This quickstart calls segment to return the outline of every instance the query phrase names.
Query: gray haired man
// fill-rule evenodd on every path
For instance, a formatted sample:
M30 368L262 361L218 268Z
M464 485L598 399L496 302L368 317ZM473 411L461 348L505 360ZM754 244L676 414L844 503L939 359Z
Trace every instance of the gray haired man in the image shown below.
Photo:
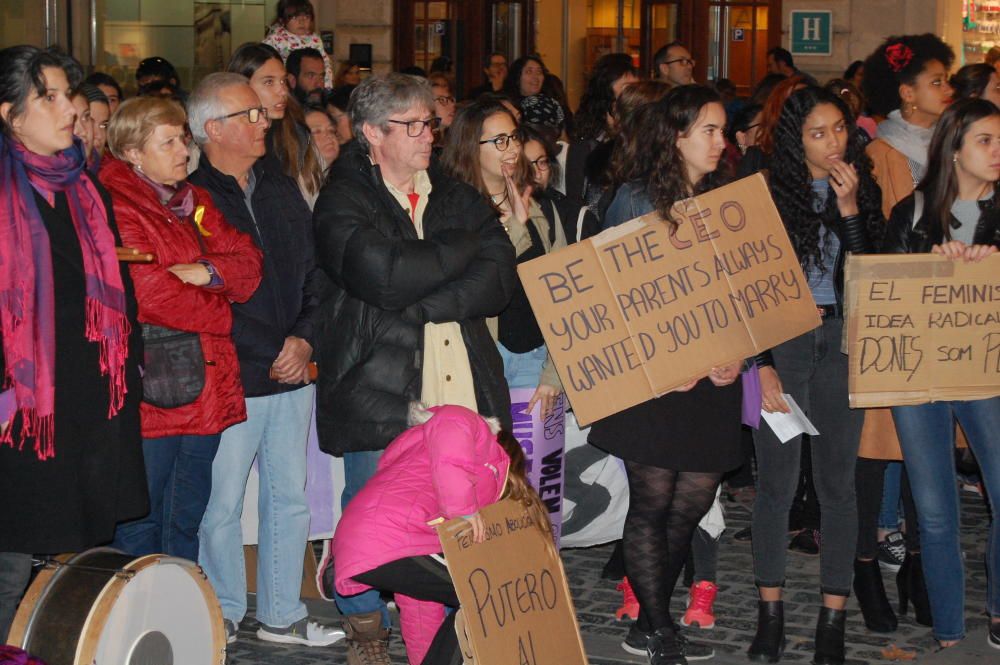
M444 174L430 159L435 121L433 92L426 80L399 73L365 79L352 94L349 109L356 141L345 147L316 203L314 218L318 263L333 282L319 318L328 325L318 340L322 363L317 396L320 447L328 453L345 457L346 485L342 500L344 507L372 475L382 450L407 427L408 406L419 399L428 405L458 404L499 419L510 428L510 401L500 356L484 319L497 314L508 304L514 283L514 249L492 207L477 190ZM340 609L347 617L349 665L388 665L386 618L376 590L352 596L335 595ZM329 559L324 561L320 571L325 594L333 596L333 577ZM407 603L413 593L386 585L384 589L404 592L396 603Z

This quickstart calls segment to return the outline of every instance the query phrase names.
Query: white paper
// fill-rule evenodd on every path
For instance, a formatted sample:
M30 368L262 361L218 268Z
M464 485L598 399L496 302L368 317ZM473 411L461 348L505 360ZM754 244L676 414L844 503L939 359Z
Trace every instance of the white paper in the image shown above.
M819 433L790 394L782 394L790 409L791 413L771 413L761 410L761 416L770 427L781 442L785 443L796 436L803 433L815 436Z

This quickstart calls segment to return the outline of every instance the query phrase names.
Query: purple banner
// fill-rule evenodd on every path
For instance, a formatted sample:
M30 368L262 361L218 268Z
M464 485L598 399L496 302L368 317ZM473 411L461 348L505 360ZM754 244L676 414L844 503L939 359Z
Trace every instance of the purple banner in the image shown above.
M536 403L531 414L525 412L535 388L517 388L511 390L511 414L513 422L513 434L520 443L525 453L528 479L539 494L548 510L557 544L561 533L564 474L565 416L565 395L560 395L551 413L544 420L540 416L540 405Z

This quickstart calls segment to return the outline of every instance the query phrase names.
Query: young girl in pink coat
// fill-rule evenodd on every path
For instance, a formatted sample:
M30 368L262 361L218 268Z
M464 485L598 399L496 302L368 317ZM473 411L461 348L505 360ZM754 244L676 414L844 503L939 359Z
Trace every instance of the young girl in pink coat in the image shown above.
M454 628L454 612L445 618L445 606L458 607L459 602L441 552L435 525L460 516L470 521L475 542L483 541L484 524L478 510L505 497L521 502L542 531L551 539L551 528L544 508L525 477L523 452L515 439L500 431L496 419L485 419L465 407L448 405L424 410L422 406L411 411L411 422L419 423L395 439L385 450L374 475L348 505L338 525L333 540L336 591L350 596L373 588L393 592L401 615L401 629L410 665L433 665L451 662L460 649Z

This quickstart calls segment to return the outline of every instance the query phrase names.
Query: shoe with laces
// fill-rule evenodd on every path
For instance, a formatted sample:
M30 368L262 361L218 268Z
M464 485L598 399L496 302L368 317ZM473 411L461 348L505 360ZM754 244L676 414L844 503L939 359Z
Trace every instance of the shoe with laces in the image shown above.
M987 638L989 646L995 649L1000 649L1000 621L992 620L989 625Z
M681 625L687 627L696 625L701 629L710 629L714 627L715 621L713 608L718 589L716 585L708 581L702 581L691 586L690 591L688 608L680 621Z
M382 615L380 609L369 613L346 615L344 625L347 634L347 665L392 665L388 650L389 629L382 625Z
M345 631L335 627L320 624L306 617L286 627L274 627L262 624L257 633L258 639L265 641L289 644L296 644L306 646L329 646L339 641L345 637Z
M627 652L636 655L646 655L648 644L651 634L640 629L636 623L633 623L629 630L625 639L621 644L622 649Z
M647 647L647 654L651 665L686 665L691 661L709 660L714 656L714 649L707 645L690 641L677 628L668 626L658 630L650 636Z
M229 619L224 619L224 623L226 634L226 644L234 644L237 640L239 628L239 623Z
M638 618L640 608L639 603L635 595L628 578L624 577L621 582L615 588L623 593L623 598L622 605L615 611L616 618L620 621L628 617L634 620Z
M797 553L809 556L815 556L819 554L820 548L820 536L818 531L811 529L801 529L792 539L788 546L788 550Z
M880 568L892 571L897 572L901 566L905 557L906 552L904 535L899 530L888 534L884 540L879 543L877 558Z

